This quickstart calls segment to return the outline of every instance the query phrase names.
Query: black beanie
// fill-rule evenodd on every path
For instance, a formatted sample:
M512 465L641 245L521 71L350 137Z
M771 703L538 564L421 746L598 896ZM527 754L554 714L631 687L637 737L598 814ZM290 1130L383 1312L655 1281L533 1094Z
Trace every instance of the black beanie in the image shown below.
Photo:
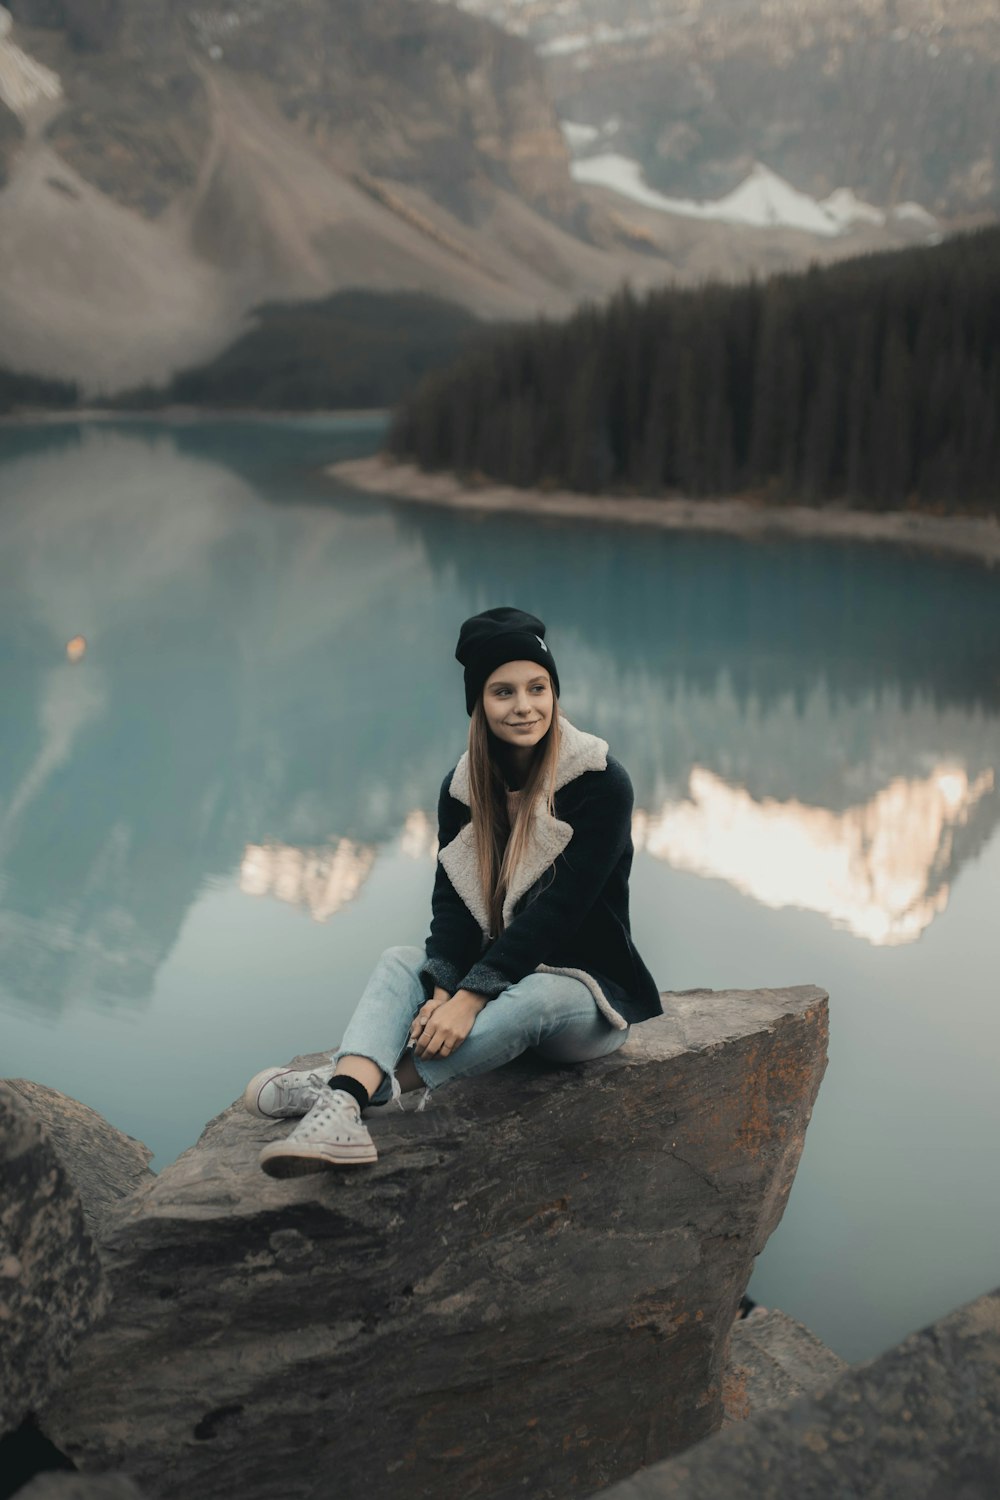
M546 625L535 616L512 607L496 607L471 617L462 624L455 656L465 669L465 689L467 709L470 716L488 678L495 669L509 660L534 660L548 669L556 698L559 694L559 680L555 664L544 641Z

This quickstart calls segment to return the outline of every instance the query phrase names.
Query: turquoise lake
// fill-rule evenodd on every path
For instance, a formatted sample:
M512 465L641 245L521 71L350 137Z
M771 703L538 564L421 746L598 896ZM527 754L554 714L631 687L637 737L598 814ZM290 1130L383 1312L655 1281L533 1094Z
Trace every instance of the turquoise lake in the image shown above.
M635 783L632 933L662 989L819 984L831 993L831 1055L786 1215L758 1262L750 1294L802 1320L849 1361L867 1357L1000 1281L1000 575L975 564L896 548L783 540L760 542L563 521L469 515L353 495L320 478L322 464L374 450L383 424L375 418L88 423L0 426L0 1075L27 1076L86 1101L169 1163L261 1066L334 1045L379 952L391 943L423 943L429 918L438 784L464 748L468 724L454 645L461 620L490 605L514 604L546 619L570 720L606 738Z

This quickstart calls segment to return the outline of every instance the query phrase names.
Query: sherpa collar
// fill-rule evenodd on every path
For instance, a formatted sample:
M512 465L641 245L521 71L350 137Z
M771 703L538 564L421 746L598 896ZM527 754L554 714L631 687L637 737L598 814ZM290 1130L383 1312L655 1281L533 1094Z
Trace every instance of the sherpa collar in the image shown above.
M524 858L515 873L503 905L504 926L510 923L516 903L568 845L573 835L572 825L547 813L544 797L539 793L534 804L532 837ZM439 852L439 857L456 891L477 921L485 935L489 933L489 918L480 888L472 825L470 821L464 825L454 839ZM596 735L577 729L564 715L560 715L561 744L555 780L556 791L589 770L604 770L607 766L608 742ZM466 749L457 763L449 788L451 796L471 807L468 771L468 753Z

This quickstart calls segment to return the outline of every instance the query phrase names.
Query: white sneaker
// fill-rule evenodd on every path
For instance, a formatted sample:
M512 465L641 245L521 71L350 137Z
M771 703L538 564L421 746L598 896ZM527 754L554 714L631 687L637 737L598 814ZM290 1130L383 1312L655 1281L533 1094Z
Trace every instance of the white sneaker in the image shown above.
M250 1112L269 1119L291 1118L306 1115L333 1074L333 1069L325 1076L315 1071L272 1067L263 1070L253 1077L246 1087L243 1098L244 1105Z
M370 1163L377 1160L377 1152L367 1127L362 1123L359 1106L353 1096L340 1089L331 1089L320 1075L312 1074L319 1096L308 1113L285 1139L268 1144L261 1152L259 1159L262 1170L271 1176L283 1178L299 1176L321 1171L329 1166Z

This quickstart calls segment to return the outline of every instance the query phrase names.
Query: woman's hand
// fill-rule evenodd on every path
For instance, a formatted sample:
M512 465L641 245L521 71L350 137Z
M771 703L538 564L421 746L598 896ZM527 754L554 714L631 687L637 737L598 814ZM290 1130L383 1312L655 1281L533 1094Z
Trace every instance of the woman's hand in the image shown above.
M418 1011L412 1023L409 1038L410 1045L414 1044L428 1021L437 1009L451 998L451 994L440 986L435 986L433 994Z
M459 989L449 998L439 1001L437 990L418 1012L411 1028L411 1038L416 1054L421 1057L447 1057L453 1053L470 1032L477 1016L488 1002L487 997L472 991Z

